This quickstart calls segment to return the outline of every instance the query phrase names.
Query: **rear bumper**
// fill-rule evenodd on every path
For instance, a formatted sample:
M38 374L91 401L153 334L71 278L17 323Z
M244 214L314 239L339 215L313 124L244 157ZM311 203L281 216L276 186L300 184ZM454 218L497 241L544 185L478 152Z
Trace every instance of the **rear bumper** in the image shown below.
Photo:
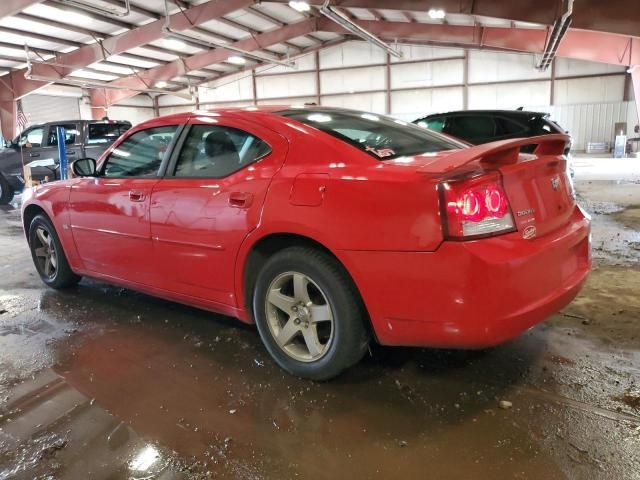
M470 242L445 242L435 252L383 252L341 251L340 256L353 276L367 306L378 341L383 344L459 348L481 348L496 345L516 336L560 310L574 299L587 277L591 264L589 219L576 207L568 226L535 240L524 240L519 232Z

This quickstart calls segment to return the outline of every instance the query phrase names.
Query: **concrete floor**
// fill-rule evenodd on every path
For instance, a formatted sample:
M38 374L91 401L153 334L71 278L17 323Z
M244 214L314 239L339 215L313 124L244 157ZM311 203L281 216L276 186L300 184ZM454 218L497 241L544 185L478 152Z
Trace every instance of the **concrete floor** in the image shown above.
M582 294L565 310L514 341L489 351L476 352L376 347L362 363L334 382L318 384L287 376L270 361L254 329L227 318L84 279L78 288L63 292L46 289L35 274L15 206L0 210L0 479L190 479L213 478L246 479L430 478L447 479L640 479L640 183L581 181L577 172L581 202L593 213L594 270Z

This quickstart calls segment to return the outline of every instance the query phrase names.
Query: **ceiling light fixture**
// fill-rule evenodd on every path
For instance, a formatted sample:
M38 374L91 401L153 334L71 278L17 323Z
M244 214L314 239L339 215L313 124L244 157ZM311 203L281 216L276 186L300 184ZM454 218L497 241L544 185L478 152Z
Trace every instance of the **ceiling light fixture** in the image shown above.
M233 55L227 58L228 62L238 65L243 65L247 62L246 61L243 57L237 55Z
M433 19L444 19L446 14L444 10L442 9L435 8L431 8L428 12L429 17Z
M292 0L290 1L289 2L289 6L295 10L299 12L306 12L310 11L310 6L308 2L306 1L298 1Z
M168 85L169 84L165 81L159 81L155 83L155 87L160 88L166 88Z
M402 57L402 53L392 47L371 33L350 20L350 19L340 12L329 5L329 0L326 0L322 7L320 9L320 13L327 17L353 34L378 47L384 50L393 56L398 58Z
M167 38L162 40L165 47L172 49L181 49L185 47L186 47L186 43L180 40L173 38Z
M90 3L84 2L80 0L58 0L61 4L74 7L80 9L94 13L96 13L113 17L124 17L130 15L130 0L124 0L124 10L107 8L102 8Z

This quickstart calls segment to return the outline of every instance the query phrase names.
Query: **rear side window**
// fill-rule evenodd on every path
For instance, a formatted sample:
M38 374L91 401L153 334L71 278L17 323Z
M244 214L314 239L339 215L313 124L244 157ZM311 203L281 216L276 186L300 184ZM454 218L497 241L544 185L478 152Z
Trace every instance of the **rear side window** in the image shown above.
M201 125L192 125L181 151L176 166L175 177L191 177L218 178L225 177L266 156L271 152L270 146L260 139L242 130L223 126Z
M126 122L114 122L112 123L90 123L88 127L87 144L103 144L112 143L120 137L125 132L131 128L131 124Z
M526 136L528 131L528 126L519 122L509 119L500 117L495 119L500 126L501 132L504 135L517 135L521 134Z
M331 110L318 110L296 109L278 112L278 114L311 126L331 135L367 153L377 159L384 160L425 153L464 148L462 144L426 129L403 121L363 112Z
M111 152L103 167L102 176L109 177L148 177L157 176L169 146L177 130L178 125L172 125L147 129L136 132L130 136Z
M424 119L417 122L417 125L438 132L443 132L445 125L445 117L435 117L437 118Z
M468 140L472 143L481 142L490 139L496 135L496 124L494 118L489 116L469 115L471 116L458 116L450 118L450 124L449 133L453 136Z
M75 144L77 138L79 134L78 130L77 125L73 124L61 124L57 125L50 125L49 129L48 140L48 146L57 146L58 144L57 127L63 127L65 130L65 144Z

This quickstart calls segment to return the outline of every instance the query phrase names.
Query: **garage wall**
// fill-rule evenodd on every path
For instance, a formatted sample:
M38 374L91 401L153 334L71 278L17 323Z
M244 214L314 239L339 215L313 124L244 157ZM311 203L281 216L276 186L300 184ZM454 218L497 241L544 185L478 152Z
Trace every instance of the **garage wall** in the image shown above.
M256 70L255 77L248 71L200 87L200 101L203 106L277 100L281 103L299 103L303 100L319 98L322 105L366 104L375 111L412 119L424 114L464 107L465 89L468 94L467 108L516 108L525 104L550 105L553 90L554 104L570 104L624 101L625 67L558 58L556 60L554 81L551 69L541 72L534 69L539 57L529 54L479 51L427 46L398 46L405 56L399 59L389 57L381 50L365 42L351 41L297 59L295 70L282 67L264 67ZM166 108L185 103L175 97L163 95L160 99L160 106ZM371 95L371 100L364 101L362 94ZM465 69L469 80L465 88ZM339 99L351 96L355 99Z
M80 117L80 98L77 96L56 96L35 94L24 97L22 101L23 110L30 124L42 123L51 121L76 119Z
M614 127L617 122L627 122L627 136L634 136L633 127L639 123L635 103L630 101L622 102L590 103L563 105L527 105L527 109L538 111L545 111L551 113L551 118L568 131L573 136L573 150L579 151L586 150L586 142L614 142Z
M22 100L23 109L30 124L72 119L92 119L92 111L86 92L79 88L55 85L50 85L34 94L25 96ZM110 107L108 113L109 117L120 120L128 120L134 125L153 117L152 99L146 95L139 95L128 99L124 103Z

